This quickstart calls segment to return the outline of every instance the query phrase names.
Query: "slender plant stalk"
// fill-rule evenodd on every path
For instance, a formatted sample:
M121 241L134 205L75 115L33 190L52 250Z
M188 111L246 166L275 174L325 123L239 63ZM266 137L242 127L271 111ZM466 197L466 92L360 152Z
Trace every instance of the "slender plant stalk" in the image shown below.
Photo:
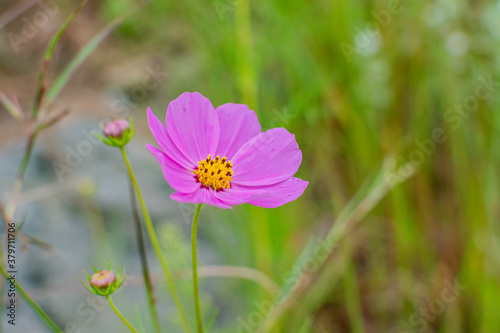
M242 100L252 108L256 108L258 103L257 94L257 90L255 69L252 43L251 14L250 0L234 0L236 41L237 51L237 66L239 77L239 82L240 92L242 95Z
M71 14L67 19L65 23L61 26L59 30L52 38L46 50L42 67L39 77L38 84L38 90L36 95L35 102L33 108L33 118L38 119L40 109L42 105L43 99L47 88L46 81L47 76L51 59L55 48L58 42L62 35L69 25L78 14L88 1L84 0L78 8L78 9Z
M371 184L369 192L360 202L356 203L357 200L353 199L341 212L324 240L327 245L330 255L320 260L317 258L319 262L318 268L322 265L329 259L332 254L334 249L346 234L374 208L380 201L394 186L388 183L385 178L387 173L394 170L391 162L387 162ZM294 285L287 294L285 294L279 304L271 310L262 324L256 331L256 333L266 333L271 331L289 308L293 305L309 286L316 271L310 272L303 271L296 279ZM416 172L416 168L408 163L395 172L400 175L399 170L404 170L409 168L412 171L405 175L404 180L408 179Z
M197 231L198 221L202 205L203 204L197 204L194 215L193 219L192 228L192 260L193 270L192 268L193 276L194 298L198 333L203 333L203 325L200 307L199 297L198 278L197 250Z
M57 333L61 333L63 332L51 318L47 314L31 297L24 289L17 280L14 283L16 290L19 294L25 301L46 324L51 331ZM2 239L0 238L0 273L6 278L2 280L2 305L3 303L3 292L5 288L6 284L5 283L6 279L10 277L10 275L4 267L4 259L5 257ZM7 225L12 219L8 216L7 216L3 206L0 204L1 215Z
M221 265L210 265L198 267L198 273L199 277L209 278L210 277L225 277L249 280L254 282L265 290L272 294L274 292L280 288L280 286L268 276L264 273L258 270L252 268L246 267L237 266ZM188 273L192 274L192 271L188 272Z
M361 333L365 332L362 306L360 298L360 293L358 281L356 273L356 268L352 260L348 264L342 276L344 284L345 298L347 313L352 333ZM352 257L353 247L351 239L346 239L346 245L348 248L349 257Z
M12 193L12 197L10 202L6 208L6 216L13 218L16 214L22 188L25 173L31 157L36 139L38 134L38 130L34 130L29 136L26 145L24 154L21 162L19 166L18 171L14 183Z
M129 187L130 197L132 210L138 245L139 254L141 262L142 267L142 271L148 298L149 303L149 308L151 316L153 327L154 332L160 333L161 329L157 311L156 306L155 298L154 298L152 281L150 276L143 233L133 185L129 176Z
M28 137L24 153L15 178L13 186L11 199L8 205L4 208L0 207L3 211L2 213L5 225L7 226L13 219L16 216L25 175L26 170L32 155L33 149L40 130L39 124L37 124ZM55 323L31 297L26 292L18 282L15 282L16 288L19 294L41 318L53 332L63 332ZM0 243L1 250L0 271L7 279L10 276L4 268L4 259L3 244ZM0 303L3 305L3 289L1 295L2 299Z
M45 322L52 332L61 333L63 332L51 318L47 314L31 297L16 280L14 283L16 290L26 302L39 316ZM6 279L10 277L10 275L1 263L0 268L1 273Z
M9 204L2 213L5 225L7 226L16 214L25 173L30 160L34 145L38 134L36 129L29 137L26 146L24 154L15 179L12 194L12 198ZM46 324L52 332L62 333L63 332L51 318L47 314L29 295L19 283L15 281L16 290L25 301ZM6 279L10 277L4 266L4 256L3 245L0 238L1 257L0 264L0 272ZM3 289L2 292L2 303L3 305Z
M173 278L166 261L162 253L160 245L146 206L141 192L137 182L132 168L127 154L124 148L122 146L121 150L128 172L139 201L150 239L156 254L162 266L174 301L176 305L183 325L186 332L191 332L187 318L175 286Z
M18 207L26 170L30 160L36 140L40 131L51 126L66 114L65 112L46 123L42 122L43 117L40 117L39 112L42 106L42 102L46 91L45 80L48 70L48 65L50 61L54 47L67 26L85 3L88 1L84 0L82 4L79 8L66 22L57 35L53 38L45 56L40 76L39 85L35 99L33 114L33 119L35 123L29 133L24 154L14 181L11 200L5 209L2 213L6 225L13 220L16 215ZM43 310L26 292L16 280L15 284L19 294L42 319L53 332L63 332L50 318ZM0 273L8 279L9 275L4 266L4 255L2 245L0 240L1 255L0 264ZM3 304L3 289L1 296L2 299L0 303Z
M137 333L139 333L121 313L116 307L112 301L110 295L106 296L106 297L110 305L115 312L119 317L127 326L132 332Z
M61 36L68 26L83 7L88 0L84 0L76 11L70 15L66 21L60 28L57 34L53 36L53 37L47 48L39 77L33 110L33 118L36 122L34 128L30 134L26 145L25 152L17 173L12 193L12 199L10 203L7 207L7 216L15 217L23 182L25 172L30 160L34 145L38 135L43 126L47 126L47 124L42 124L41 119L43 117L39 117L39 113L46 90L46 85L45 80L48 73L49 64L51 60L54 49Z

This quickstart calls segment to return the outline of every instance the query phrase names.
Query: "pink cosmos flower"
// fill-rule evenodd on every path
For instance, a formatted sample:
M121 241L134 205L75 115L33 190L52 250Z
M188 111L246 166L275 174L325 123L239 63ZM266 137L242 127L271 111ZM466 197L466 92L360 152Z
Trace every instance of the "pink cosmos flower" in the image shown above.
M246 105L229 103L220 106L215 109L209 100L197 92L191 93L186 92L169 104L166 115L166 128L148 107L148 115L149 127L160 149L148 144L147 148L156 158L161 166L166 180L175 191L170 197L178 202L193 203L201 203L224 208L245 203L268 208L278 207L296 199L301 196L309 182L293 177L301 163L302 155L294 136L283 128L275 128L262 132L261 126L254 111L250 110Z

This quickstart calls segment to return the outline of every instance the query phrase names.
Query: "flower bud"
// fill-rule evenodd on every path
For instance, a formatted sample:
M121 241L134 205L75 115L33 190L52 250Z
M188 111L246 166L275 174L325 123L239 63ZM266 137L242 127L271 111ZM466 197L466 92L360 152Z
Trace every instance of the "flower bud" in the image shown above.
M124 282L127 276L122 277L122 266L117 275L112 271L110 265L108 265L108 269L106 269L99 271L94 267L95 274L90 277L84 269L84 272L90 285L86 285L81 279L80 281L85 287L88 291L96 295L101 296L108 296L112 294L118 290Z
M111 121L105 124L104 127L101 123L101 128L103 132L104 136L102 136L95 132L93 134L96 138L108 145L116 147L123 147L135 136L134 123L132 117L130 117L129 120L120 119Z
M100 289L105 289L107 288L116 281L116 277L113 271L110 271L106 269L92 275L90 282L91 285Z
M119 119L120 120L116 120L106 123L104 126L103 130L103 134L107 137L117 138L121 138L124 135L125 131L130 129L130 126L128 121L127 120Z

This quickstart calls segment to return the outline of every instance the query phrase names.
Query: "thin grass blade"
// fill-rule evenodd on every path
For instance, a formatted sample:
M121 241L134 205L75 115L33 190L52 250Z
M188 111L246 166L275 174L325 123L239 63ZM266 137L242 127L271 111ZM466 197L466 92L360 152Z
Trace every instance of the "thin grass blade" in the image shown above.
M49 103L53 101L67 83L70 78L81 65L109 34L124 21L124 19L137 11L137 9L135 9L122 16L117 18L111 22L94 36L75 56L56 79L53 85L48 92L46 98L47 102Z
M45 53L41 71L39 77L37 87L37 92L33 109L33 117L37 117L40 109L44 94L46 90L46 86L45 82L48 72L49 64L53 54L55 48L60 38L69 25L78 14L88 1L84 0L81 4L67 19L57 32L52 38L48 45Z

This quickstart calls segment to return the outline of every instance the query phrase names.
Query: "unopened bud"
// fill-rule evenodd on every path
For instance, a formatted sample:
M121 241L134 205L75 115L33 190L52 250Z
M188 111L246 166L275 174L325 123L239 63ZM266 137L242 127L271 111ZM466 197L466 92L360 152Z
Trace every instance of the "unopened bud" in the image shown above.
M103 270L97 273L96 273L91 277L90 284L95 287L101 289L106 289L116 281L116 277L113 271L105 270Z
M119 147L123 147L133 138L135 133L134 126L134 122L131 116L129 120L125 120L121 119L108 122L103 126L101 123L101 128L103 132L104 136L102 136L94 131L93 135L99 140L110 146Z
M103 134L108 137L117 138L121 138L126 130L129 130L130 126L128 121L127 120L119 119L120 120L116 120L106 123L104 126L103 130Z
M90 276L84 271L88 281L89 285L88 287L84 282L80 280L87 290L92 293L99 296L108 296L112 294L118 290L121 286L125 280L126 276L122 278L122 266L117 275L112 271L110 265L108 265L108 269L106 269L99 271L94 267L95 274Z

